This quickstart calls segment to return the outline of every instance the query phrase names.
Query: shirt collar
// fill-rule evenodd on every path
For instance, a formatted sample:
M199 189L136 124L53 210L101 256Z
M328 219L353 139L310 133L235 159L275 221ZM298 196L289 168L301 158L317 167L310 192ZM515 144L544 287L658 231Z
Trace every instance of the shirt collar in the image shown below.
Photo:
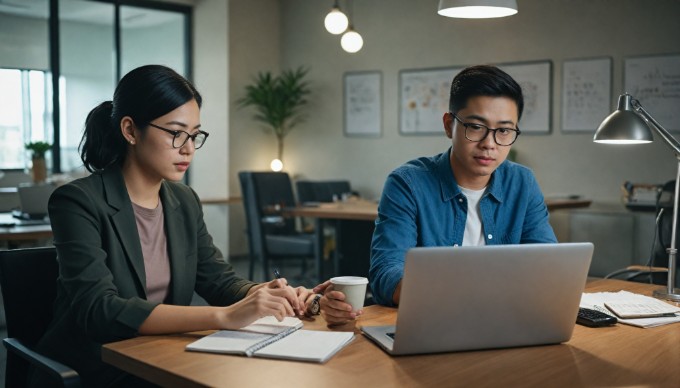
M463 195L459 188L451 168L450 157L452 150L451 146L447 151L437 156L436 163L436 173L440 182L440 189L442 201L446 202ZM492 174L486 192L499 202L503 202L503 191L501 186L502 178L504 173L506 162L504 161Z

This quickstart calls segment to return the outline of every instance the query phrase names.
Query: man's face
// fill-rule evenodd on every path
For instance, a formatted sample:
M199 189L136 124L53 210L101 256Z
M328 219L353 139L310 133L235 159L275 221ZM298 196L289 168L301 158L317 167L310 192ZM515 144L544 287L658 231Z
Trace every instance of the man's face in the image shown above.
M455 113L460 120L456 120L452 114L446 113L443 117L444 128L448 138L452 139L453 148L450 157L451 166L457 182L460 186L470 189L477 190L484 188L488 183L491 175L500 164L506 159L511 147L498 145L494 140L494 134L491 130L483 140L475 142L467 139L465 134L466 128L459 122L477 124L481 124L490 128L517 128L518 118L518 111L516 103L511 98L503 97L477 96L468 99L466 106Z

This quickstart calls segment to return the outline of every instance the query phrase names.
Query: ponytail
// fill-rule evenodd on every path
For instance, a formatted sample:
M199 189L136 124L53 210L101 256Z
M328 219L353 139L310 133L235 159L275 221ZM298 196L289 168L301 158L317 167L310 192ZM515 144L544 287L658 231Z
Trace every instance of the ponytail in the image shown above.
M103 169L119 161L123 160L126 154L127 150L126 144L121 133L113 127L112 113L113 107L112 101L105 101L93 109L88 115L86 120L84 133L79 146L81 158L88 171L92 172Z
M106 101L94 108L87 116L84 133L79 146L81 158L88 171L92 172L104 169L116 163L122 164L127 156L128 146L119 128L121 121L124 117L130 117L139 131L144 131L151 121L170 112L191 100L195 100L200 108L202 100L200 94L190 82L170 68L160 65L145 65L132 70L121 79L114 92L113 101Z

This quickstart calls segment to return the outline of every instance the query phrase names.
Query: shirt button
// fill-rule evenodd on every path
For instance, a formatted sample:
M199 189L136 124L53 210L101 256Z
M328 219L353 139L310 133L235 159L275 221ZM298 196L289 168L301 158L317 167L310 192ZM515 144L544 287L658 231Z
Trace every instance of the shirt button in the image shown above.
M459 202L462 203L463 201L463 199L461 198L459 198Z
M454 247L458 247L458 244L454 244Z
M490 241L493 237L492 234L488 234L487 237Z

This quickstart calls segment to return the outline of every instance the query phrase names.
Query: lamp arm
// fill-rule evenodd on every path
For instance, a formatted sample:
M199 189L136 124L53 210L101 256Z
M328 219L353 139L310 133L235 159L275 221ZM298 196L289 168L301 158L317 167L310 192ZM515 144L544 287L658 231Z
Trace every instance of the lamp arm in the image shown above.
M638 100L633 99L632 104L635 110L643 117L652 124L653 128L656 130L666 143L672 148L676 155L676 157L680 158L680 143L662 126L642 107Z

